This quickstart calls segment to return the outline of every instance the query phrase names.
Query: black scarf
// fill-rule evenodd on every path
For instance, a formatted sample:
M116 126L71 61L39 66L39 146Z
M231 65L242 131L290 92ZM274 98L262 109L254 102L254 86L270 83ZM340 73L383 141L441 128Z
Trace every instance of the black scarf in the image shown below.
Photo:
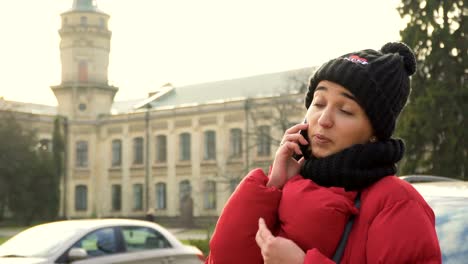
M385 176L396 174L396 163L403 157L404 149L404 144L402 140L398 139L389 139L389 140L372 143L354 145L342 151L323 158L318 158L312 157L306 160L301 169L301 175L305 178L310 179L319 185L326 187L344 187L346 191L356 190L360 190L374 183Z

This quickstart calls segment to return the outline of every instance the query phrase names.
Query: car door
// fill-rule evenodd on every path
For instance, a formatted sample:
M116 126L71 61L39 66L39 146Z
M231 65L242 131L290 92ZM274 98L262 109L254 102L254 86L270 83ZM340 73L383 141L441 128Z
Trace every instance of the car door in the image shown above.
M119 228L125 253L125 257L114 263L130 264L134 263L147 264L152 263L165 264L174 263L173 260L178 251L174 249L174 248L165 236L156 230L152 228L144 226L123 226Z
M80 264L103 263L112 263L112 261L115 257L124 253L124 250L121 243L119 239L118 229L114 227L104 227L106 228L101 228L89 233L76 242L71 248L80 248L85 250L87 254L87 258L82 260L74 261L72 263Z

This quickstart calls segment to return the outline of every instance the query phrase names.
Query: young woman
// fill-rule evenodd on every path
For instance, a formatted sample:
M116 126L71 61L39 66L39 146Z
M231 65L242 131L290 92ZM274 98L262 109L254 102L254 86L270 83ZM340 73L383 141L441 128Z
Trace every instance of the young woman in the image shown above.
M305 100L307 111L304 124L297 124L286 131L268 176L260 169L254 170L247 175L230 198L219 219L210 244L210 254L206 263L335 263L332 259L345 232L345 225L354 218L341 258L341 263L441 263L441 254L434 226L435 222L433 211L411 185L395 177L397 162L403 157L404 147L402 140L392 138L397 118L406 103L410 90L409 76L415 72L415 58L410 48L402 43L388 43L379 51L369 49L344 55L326 63L312 76ZM298 160L294 155L304 156Z

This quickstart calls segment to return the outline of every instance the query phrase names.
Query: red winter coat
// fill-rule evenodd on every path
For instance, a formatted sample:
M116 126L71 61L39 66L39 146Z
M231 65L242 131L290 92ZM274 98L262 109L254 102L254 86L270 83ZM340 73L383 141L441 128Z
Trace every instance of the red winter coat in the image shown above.
M409 184L393 176L385 177L361 192L361 207L358 211L354 206L355 192L346 192L341 188L334 187L328 188L319 186L310 180L298 175L290 179L281 190L273 187L266 187L268 177L258 168L249 173L230 198L222 212L210 243L210 254L206 262L210 264L258 264L264 264L260 250L255 241L259 218L263 217L272 233L292 240L306 252L305 264L334 263L331 259L340 240L346 223L351 214L357 214L344 251L341 263L441 263L441 254L434 226L435 220L433 211L415 189Z

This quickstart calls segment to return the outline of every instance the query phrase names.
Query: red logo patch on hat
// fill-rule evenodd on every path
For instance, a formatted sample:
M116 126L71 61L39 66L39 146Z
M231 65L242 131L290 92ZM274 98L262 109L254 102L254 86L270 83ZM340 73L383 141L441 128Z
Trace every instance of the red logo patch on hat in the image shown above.
M350 61L354 63L357 63L365 65L369 63L368 62L367 59L359 57L358 55L351 55L348 57L343 59Z

